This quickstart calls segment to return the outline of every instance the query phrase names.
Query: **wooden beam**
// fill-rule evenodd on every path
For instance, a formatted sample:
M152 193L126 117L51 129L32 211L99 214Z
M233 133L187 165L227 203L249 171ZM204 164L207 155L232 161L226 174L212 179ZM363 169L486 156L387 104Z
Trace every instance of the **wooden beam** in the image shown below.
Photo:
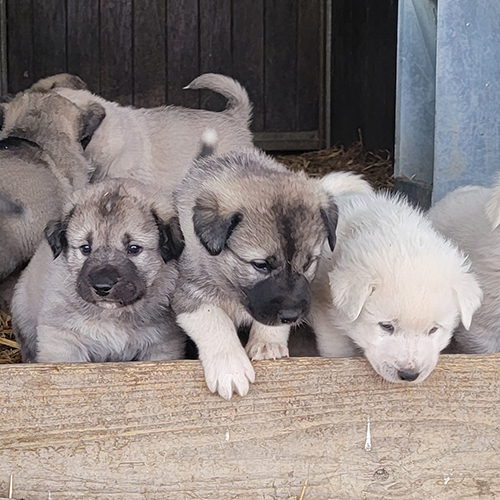
M308 483L303 499L367 499L470 499L500 495L500 356L451 356L443 356L435 372L423 384L412 386L388 384L375 374L364 359L299 358L255 363L257 379L248 396L227 401L207 392L199 362L48 365L0 365L0 496L7 496L9 475L14 474L14 498L35 499L67 499L293 499L298 499L306 479ZM366 447L368 420L370 424L371 450Z

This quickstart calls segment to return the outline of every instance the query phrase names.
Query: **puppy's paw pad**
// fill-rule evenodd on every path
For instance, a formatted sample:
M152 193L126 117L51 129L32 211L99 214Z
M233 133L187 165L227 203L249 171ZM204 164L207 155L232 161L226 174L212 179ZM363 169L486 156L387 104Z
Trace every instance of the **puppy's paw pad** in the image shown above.
M276 359L289 356L289 352L288 348L286 344L278 343L272 343L256 342L247 344L246 350L249 358L253 360Z

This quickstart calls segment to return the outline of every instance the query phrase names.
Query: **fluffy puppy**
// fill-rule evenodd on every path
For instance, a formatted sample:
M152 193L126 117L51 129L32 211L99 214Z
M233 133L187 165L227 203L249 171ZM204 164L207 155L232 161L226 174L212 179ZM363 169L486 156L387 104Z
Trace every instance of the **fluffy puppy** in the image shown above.
M254 369L237 336L237 326L251 323L250 336L246 349L251 359L269 359L288 355L287 341L291 325L301 321L308 313L310 302L310 284L316 272L317 261L325 241L334 247L337 212L334 200L321 189L318 181L307 178L304 173L294 173L254 148L233 152L220 157L210 156L196 161L175 194L181 225L186 241L186 247L180 262L180 276L173 303L178 322L197 344L209 389L229 399L235 391L242 396L246 394L254 377Z
M51 222L46 228L46 238L23 273L14 293L13 304L13 324L24 362L62 362L156 360L178 359L182 357L185 336L176 324L170 305L170 300L178 274L176 260L182 251L184 245L176 214L166 196L155 188L130 180L112 180L88 187L73 194L60 220Z
M336 198L339 209L336 249L332 252L326 250L320 262L317 277L313 285L313 298L310 318L317 337L319 351L322 356L343 357L363 353L381 376L392 382L421 382L434 370L440 352L449 344L454 329L461 320L465 328L469 328L473 314L480 305L481 291L463 254L435 231L429 220L402 198L384 193L340 193L336 187L336 179L342 174L329 174L322 182Z
M251 105L245 89L237 82L231 78L216 74L203 74L189 84L186 89L209 89L222 95L228 99L228 108L222 112L215 112L172 106L167 106L151 109L139 109L131 107L123 107L84 90L56 89L58 93L80 106L86 106L90 103L99 103L106 111L106 117L89 144L86 152L88 156L98 167L95 178L133 178L142 182L163 186L167 193L171 193L184 176L199 153L199 148L202 132L207 128L213 128L218 134L217 152L220 154L252 145L252 137L249 127L251 116Z
M13 201L23 206L22 214L9 213L0 218L0 283L31 258L43 236L43 230L50 219L59 217L65 199L73 190L83 187L88 181L92 168L85 156L83 147L90 139L104 117L104 109L96 103L82 109L57 94L24 93L9 103L0 105L0 192Z
M469 331L461 324L454 333L454 350L464 353L489 353L500 352L500 283L498 279L500 260L500 177L492 188L469 186L455 190L429 210L429 217L437 228L469 256L473 270L477 277L484 294L482 305L474 315Z

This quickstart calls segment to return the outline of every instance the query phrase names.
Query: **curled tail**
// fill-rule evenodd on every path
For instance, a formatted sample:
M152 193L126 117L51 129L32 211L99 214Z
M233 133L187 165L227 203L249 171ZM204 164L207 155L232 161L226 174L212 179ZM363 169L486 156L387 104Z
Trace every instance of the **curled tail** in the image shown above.
M331 172L323 177L320 182L322 187L330 194L335 195L346 193L372 193L373 190L369 183L360 175L350 172Z
M20 204L14 201L6 195L0 192L0 215L23 215L24 211L24 207Z
M220 94L228 99L228 106L225 112L230 115L243 120L248 126L252 116L252 107L247 92L240 83L230 77L219 74L211 73L206 73L196 78L183 89L193 90L208 89Z

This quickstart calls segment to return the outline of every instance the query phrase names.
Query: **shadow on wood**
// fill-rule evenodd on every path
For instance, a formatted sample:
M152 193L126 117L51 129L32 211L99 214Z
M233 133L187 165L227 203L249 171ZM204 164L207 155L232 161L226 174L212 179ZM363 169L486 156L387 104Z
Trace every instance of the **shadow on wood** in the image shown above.
M435 372L422 385L410 386L388 384L375 374L364 359L299 358L255 363L257 380L247 397L225 401L207 391L199 362L48 365L0 365L2 384L0 443L0 494L7 494L9 474L14 474L15 497L31 500L48 498L49 489L52 499L242 499L298 499L305 480L309 479L305 499L469 499L500 494L500 356L443 356ZM371 433L371 451L365 451L368 419Z

